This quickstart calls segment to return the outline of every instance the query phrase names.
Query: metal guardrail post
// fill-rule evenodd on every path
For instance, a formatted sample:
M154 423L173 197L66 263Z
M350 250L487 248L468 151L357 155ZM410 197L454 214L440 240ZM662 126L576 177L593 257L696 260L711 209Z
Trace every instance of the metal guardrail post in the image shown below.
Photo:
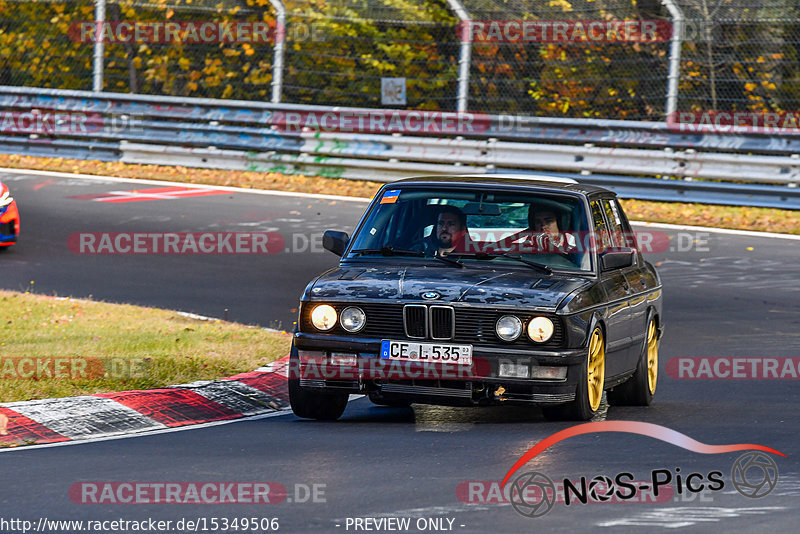
M275 10L276 14L276 23L274 53L273 68L272 92L271 99L271 103L280 103L282 95L282 84L285 49L285 42L287 33L286 28L286 8L281 0L270 0L270 3Z
M95 0L95 29L94 34L95 38L93 60L93 79L92 90L95 92L101 92L103 89L104 50L104 43L103 38L102 25L105 21L106 17L106 0Z
M667 96L666 109L666 119L668 122L672 114L677 110L678 91L678 87L680 75L680 69L681 51L685 18L682 12L674 0L662 0L663 5L667 8L672 18L672 31L669 62Z
M461 40L459 58L459 66L457 104L457 111L462 113L467 111L467 106L469 90L469 74L471 63L471 46L472 46L469 29L470 16L459 0L446 0L449 6L460 20L460 30L458 33Z

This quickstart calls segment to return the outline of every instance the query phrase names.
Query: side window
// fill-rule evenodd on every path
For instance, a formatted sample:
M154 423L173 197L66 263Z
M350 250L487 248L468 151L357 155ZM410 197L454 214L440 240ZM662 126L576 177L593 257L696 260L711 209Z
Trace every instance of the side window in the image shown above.
M603 208L605 212L609 227L613 244L616 247L621 247L626 246L624 232L620 216L616 204L610 199L604 199L602 202Z
M605 219L603 213L603 208L600 203L600 201L593 201L590 206L591 206L592 217L595 231L597 234L597 246L599 252L611 246L612 241L611 241Z
M637 248L635 237L626 218L624 213L618 203L616 199L605 199L603 203L607 215L607 219L611 226L611 231L615 246L622 247L630 247Z

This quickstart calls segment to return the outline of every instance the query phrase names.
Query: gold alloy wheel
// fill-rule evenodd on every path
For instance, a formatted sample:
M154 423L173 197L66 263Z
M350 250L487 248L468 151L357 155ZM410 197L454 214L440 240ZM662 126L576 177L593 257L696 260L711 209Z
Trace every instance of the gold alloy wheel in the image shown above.
M655 393L658 373L658 351L655 321L651 320L648 326L647 341L647 361L648 383L648 387L651 395Z
M602 397L604 385L605 363L605 354L602 330L597 326L592 334L589 346L587 382L588 394L588 399L590 407L593 412L598 410Z

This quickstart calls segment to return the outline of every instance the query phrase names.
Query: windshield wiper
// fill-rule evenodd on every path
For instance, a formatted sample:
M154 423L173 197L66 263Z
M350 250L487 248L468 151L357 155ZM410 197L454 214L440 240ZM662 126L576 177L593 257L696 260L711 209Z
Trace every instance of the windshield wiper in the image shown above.
M523 263L548 275L553 273L552 269L547 265L525 259L520 255L505 253L496 253L478 252L473 254L474 257L478 259L492 259L496 257L503 257L515 260ZM464 254L459 254L459 256L464 256Z
M464 263L462 261L452 258L445 256L440 255L436 253L433 257L444 262L463 268L465 267Z
M362 255L379 254L384 256L405 255L420 257L424 256L424 252L411 250L399 249L389 246L385 246L378 249L357 249L350 252L353 253Z
M350 252L354 254L365 255L375 255L379 254L385 256L405 255L406 256L421 257L425 256L425 252L412 250L399 249L389 246L385 246L378 249L357 249ZM461 261L436 254L432 257L449 264L458 266L463 268L464 264Z

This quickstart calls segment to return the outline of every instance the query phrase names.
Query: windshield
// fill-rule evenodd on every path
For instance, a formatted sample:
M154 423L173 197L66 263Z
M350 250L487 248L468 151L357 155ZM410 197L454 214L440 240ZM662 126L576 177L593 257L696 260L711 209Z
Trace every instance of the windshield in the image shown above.
M457 260L471 266L477 263L511 265L530 268L583 271L592 271L591 255L580 242L580 237L587 234L588 224L583 202L577 197L565 194L521 194L517 192L405 188L385 190L368 215L363 225L353 239L347 259L372 256L389 260L397 256Z

